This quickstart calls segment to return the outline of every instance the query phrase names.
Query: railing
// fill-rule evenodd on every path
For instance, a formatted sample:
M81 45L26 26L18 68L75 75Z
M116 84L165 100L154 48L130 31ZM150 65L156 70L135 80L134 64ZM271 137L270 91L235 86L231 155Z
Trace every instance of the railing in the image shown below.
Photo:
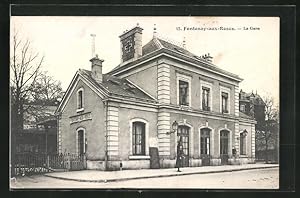
M49 172L49 169L47 167L47 155L43 154L23 153L19 153L15 155L15 171L16 175L26 175L37 174L42 173Z
M17 153L15 157L16 161L15 162L15 171L16 175L26 175L39 174L48 172L53 171L60 171L81 170L86 169L86 159L85 155L69 154L70 153L63 154L47 155L47 154L25 153Z

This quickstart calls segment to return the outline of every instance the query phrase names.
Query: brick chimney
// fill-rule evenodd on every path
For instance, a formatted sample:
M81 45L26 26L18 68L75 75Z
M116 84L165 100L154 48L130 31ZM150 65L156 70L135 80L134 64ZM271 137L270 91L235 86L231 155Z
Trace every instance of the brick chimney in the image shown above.
M102 70L102 62L103 64L104 60L98 58L98 55L95 56L95 57L90 60L92 64L91 67L92 77L97 81L95 82L101 83L103 79Z
M123 34L118 37L120 37L121 47L121 63L128 61L136 60L138 58L142 56L142 30L143 30L137 23L137 26L128 31L127 30L123 32Z

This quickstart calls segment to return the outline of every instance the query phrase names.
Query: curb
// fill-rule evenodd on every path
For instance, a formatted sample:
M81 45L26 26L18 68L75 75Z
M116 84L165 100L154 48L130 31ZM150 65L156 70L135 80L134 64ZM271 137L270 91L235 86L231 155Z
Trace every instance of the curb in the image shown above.
M120 178L108 179L93 180L85 179L78 179L68 178L56 176L49 175L45 174L44 176L57 179L72 181L85 182L104 183L110 182L123 181L140 179L157 178L168 177L177 176L181 176L197 174L205 174L214 173L231 172L247 170L263 169L274 168L279 167L279 165L273 165L275 166L262 167L244 168L231 169L225 170L207 171L183 173L174 173L162 175L141 176L135 177Z

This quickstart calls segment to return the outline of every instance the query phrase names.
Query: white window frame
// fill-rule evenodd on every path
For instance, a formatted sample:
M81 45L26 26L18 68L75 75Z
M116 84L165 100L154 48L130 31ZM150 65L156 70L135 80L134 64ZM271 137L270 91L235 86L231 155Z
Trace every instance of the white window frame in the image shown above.
M207 128L211 130L210 133L211 131L210 136L210 141L209 143L210 147L209 152L208 156L209 154L212 158L215 154L215 150L214 152L215 147L214 140L215 142L214 137L215 134L213 133L215 132L213 128L207 125L206 126L202 126L198 128L199 134L198 144L199 146L198 150L199 154L199 158L201 158L201 129L203 129Z
M180 105L183 106L187 106L191 107L192 106L191 95L192 84L191 81L191 76L183 75L185 74L176 73L176 81L177 87L176 85L177 99L177 105L179 105L179 81L183 81L188 83L189 86L188 87L189 91L188 89L188 104L190 105Z
M182 120L184 121L179 121L178 123L178 127L181 126L185 126L189 127L189 157L192 157L194 154L194 144L193 146L194 138L194 127L190 124L188 124L186 120ZM174 150L176 154L177 148L177 143L178 139L177 136L177 132L176 131L175 140L175 145Z
M78 89L76 93L76 97L77 101L76 99L76 106L77 104L76 108L76 112L80 112L84 111L84 91L83 87L82 87ZM82 91L82 108L78 108L79 100L79 92Z
M135 119L131 119L129 123L130 133L130 152L129 159L150 159L149 152L149 122L147 120L140 118L133 118ZM133 155L132 147L132 143L133 127L133 123L136 122L141 122L145 124L145 155Z
M200 80L200 109L203 110L202 103L203 98L202 97L203 93L203 89L201 88L206 87L210 89L209 99L209 103L210 111L214 110L213 109L212 97L213 93L212 87L212 83L202 80Z
M221 146L221 142L220 139L221 141L220 134L222 130L224 130L229 132L229 134L228 141L229 139L228 146L228 154L230 158L232 155L232 131L226 127L224 128L220 128L218 131L218 140L219 144L220 145L218 146ZM220 149L221 148L219 147L219 151L218 151L219 153L218 153L220 157Z
M221 86L220 87L220 112L223 113L223 112L222 111L222 92L227 93L228 96L227 101L227 107L228 113L224 113L225 114L230 114L230 108L231 110L230 101L230 92L231 92L230 88L225 87Z
M76 154L79 154L78 141L78 133L81 129L83 132L83 137L84 145L83 150L85 154L86 152L86 146L87 142L86 137L86 132L85 128L81 127L80 127L76 129L76 142L75 140L76 144Z
M243 104L240 105L240 110L241 112L245 112L246 110L245 109L245 105ZM243 111L241 107L243 106Z

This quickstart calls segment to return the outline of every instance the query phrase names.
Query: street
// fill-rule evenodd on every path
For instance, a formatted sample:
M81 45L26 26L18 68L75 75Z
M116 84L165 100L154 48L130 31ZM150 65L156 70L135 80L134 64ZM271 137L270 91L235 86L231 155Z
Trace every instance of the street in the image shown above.
M88 182L82 182L56 179L40 175L21 177L17 178L16 181L11 181L11 187L16 189L29 188L56 188L54 189L63 188L102 188L106 189L113 188L136 188L141 189L152 188L156 189L161 188L177 188L210 189L279 189L279 168L269 168L267 169L259 169L230 172L203 174L199 174L180 176L167 177L157 178L139 179L123 181L102 183Z

